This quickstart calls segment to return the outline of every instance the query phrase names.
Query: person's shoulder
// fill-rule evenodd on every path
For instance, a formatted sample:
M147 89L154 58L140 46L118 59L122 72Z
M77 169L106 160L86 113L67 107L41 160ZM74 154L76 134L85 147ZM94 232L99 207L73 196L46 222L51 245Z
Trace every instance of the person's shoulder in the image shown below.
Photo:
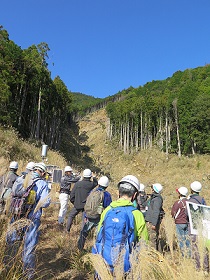
M143 219L144 217L143 213L139 210L138 209L134 209L132 212L132 213L134 217L134 219Z
M44 179L40 178L41 179L37 179L33 181L33 185L34 184L42 186L48 186L47 180L46 182Z

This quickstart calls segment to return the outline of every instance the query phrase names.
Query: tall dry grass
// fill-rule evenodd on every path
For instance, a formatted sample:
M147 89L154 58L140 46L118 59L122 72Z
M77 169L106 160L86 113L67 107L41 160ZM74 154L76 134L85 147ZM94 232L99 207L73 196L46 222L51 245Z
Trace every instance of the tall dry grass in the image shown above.
M170 217L166 217L163 225L165 233L166 241L170 249L164 252L163 254L148 246L143 243L140 243L140 250L137 251L133 250L130 260L132 269L130 273L127 275L126 279L139 280L170 280L168 279L176 280L180 279L184 280L195 279L197 280L210 279L210 276L206 274L202 268L199 272L196 268L195 263L193 259L188 257L188 251L182 255L178 248L176 237L175 228L170 221ZM101 278L101 280L113 279L109 271L109 269L106 263L100 255L89 254L85 256L85 261L90 262ZM200 257L201 263L203 262L205 245L203 238L199 238L198 246ZM120 280L124 279L123 276L122 264L118 264L115 268L115 280Z

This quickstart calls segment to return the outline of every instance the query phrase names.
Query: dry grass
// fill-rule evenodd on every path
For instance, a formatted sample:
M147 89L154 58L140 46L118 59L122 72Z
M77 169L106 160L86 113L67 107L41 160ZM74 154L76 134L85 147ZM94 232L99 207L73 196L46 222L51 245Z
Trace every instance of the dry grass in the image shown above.
M164 154L156 150L142 151L137 154L124 155L106 139L106 129L104 125L107 119L103 109L94 113L80 122L80 132L85 134L89 137L84 144L90 146L91 150L89 154L93 159L97 167L100 167L103 173L109 173L111 177L111 183L108 190L112 193L113 199L117 198L117 190L116 186L119 180L127 174L131 174L135 175L146 185L150 183L159 182L164 185L163 197L166 214L162 224L161 232L162 238L166 240L167 246L164 256L160 255L156 252L143 246L138 256L134 256L133 265L133 279L137 279L141 274L141 280L148 279L180 279L184 280L193 279L199 280L204 279L204 274L196 271L194 263L191 259L183 258L177 248L174 222L170 216L170 210L172 205L177 198L175 189L183 185L189 188L190 183L195 180L200 180L203 184L203 189L202 194L206 199L207 203L210 204L210 182L205 175L210 173L210 156L206 155L204 156L184 157L180 159L174 155L170 155L168 160ZM52 200L51 206L45 210L42 219L40 240L37 249L37 261L38 265L37 269L38 275L36 279L49 280L62 279L60 280L71 279L78 280L93 279L94 268L99 270L104 280L111 279L105 263L99 256L95 256L79 252L77 248L77 242L81 227L81 217L79 216L72 227L70 236L63 231L60 231L57 226L57 221L59 209L58 193L56 191L59 185L53 184L50 195ZM1 156L0 161L1 166L0 175L4 173L8 166L10 160L17 160L20 164L19 172L23 171L28 161L41 161L41 147L37 147L19 139L14 131L7 131L3 132L0 128L0 152ZM21 251L15 261L16 265L11 268L10 272L6 274L3 263L5 243L5 236L7 229L8 221L4 216L1 217L0 244L1 248L0 257L0 279L21 279ZM48 164L59 165L62 169L66 164L66 160L57 153L53 151L48 151ZM89 252L94 242L94 235L90 235L87 240L85 247L86 251ZM116 272L118 279L122 276L122 270L118 269ZM199 247L202 258L203 244L201 240ZM161 257L163 262L158 262ZM92 262L93 267L88 264ZM131 279L131 274L127 279ZM149 187L146 191L150 192ZM138 262L134 261L137 257Z

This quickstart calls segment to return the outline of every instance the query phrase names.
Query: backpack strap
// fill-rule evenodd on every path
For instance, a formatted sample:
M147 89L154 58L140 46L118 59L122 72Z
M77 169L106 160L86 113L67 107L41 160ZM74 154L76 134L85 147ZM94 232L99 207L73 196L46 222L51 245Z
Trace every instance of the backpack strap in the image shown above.
M204 199L203 197L201 201L200 201L194 196L192 197L191 198L198 202L198 204L206 205L204 203Z

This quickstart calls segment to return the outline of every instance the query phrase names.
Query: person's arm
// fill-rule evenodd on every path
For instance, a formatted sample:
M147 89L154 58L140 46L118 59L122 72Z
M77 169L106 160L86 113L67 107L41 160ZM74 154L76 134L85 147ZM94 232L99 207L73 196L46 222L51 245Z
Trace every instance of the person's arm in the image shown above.
M171 212L171 216L174 218L177 212L179 207L178 208L178 204L179 203L175 202L172 207Z
M153 199L153 204L151 205L152 207L153 212L152 221L152 229L156 230L155 229L157 224L158 224L160 212L162 208L162 200L158 197L157 197Z
M74 183L80 180L81 178L81 176L73 176L69 177L70 179L70 183Z
M111 206L109 206L102 212L99 223L97 227L97 231L98 233L100 229L104 220L106 214L111 208Z
M37 188L41 191L38 191L37 196L37 203L40 203L40 207L42 208L46 208L50 205L51 201L51 199L49 193L50 193L49 190L47 183L44 181L42 180L40 183L38 180L37 184L43 184L41 187L42 188ZM42 183L44 182L44 184Z
M149 237L147 229L145 220L143 215L139 210L135 210L132 212L134 216L135 225L134 227L135 235L137 239L138 242L141 239L145 239L143 240L148 241L149 239Z
M104 193L103 204L103 208L105 208L109 206L112 201L112 200L111 196L109 192L105 191Z

